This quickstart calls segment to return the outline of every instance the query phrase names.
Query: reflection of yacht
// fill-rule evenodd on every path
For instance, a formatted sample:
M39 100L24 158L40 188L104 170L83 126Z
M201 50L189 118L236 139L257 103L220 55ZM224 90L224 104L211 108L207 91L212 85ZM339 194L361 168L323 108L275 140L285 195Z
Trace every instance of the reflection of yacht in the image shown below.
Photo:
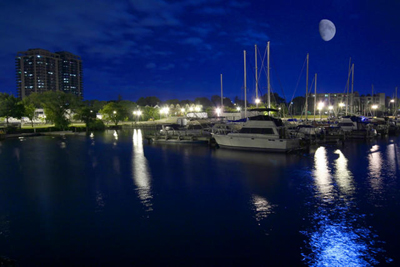
M295 138L289 138L285 127L284 127L281 119L277 119L266 115L259 115L257 116L249 117L239 132L233 132L226 134L212 134L216 142L220 147L255 150L273 151L280 152L286 152L300 148L299 139Z

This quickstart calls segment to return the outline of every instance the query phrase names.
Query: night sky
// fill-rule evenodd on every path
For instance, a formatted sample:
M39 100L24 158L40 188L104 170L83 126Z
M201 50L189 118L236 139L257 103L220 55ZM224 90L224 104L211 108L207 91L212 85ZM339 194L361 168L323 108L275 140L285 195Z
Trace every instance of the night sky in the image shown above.
M175 99L191 99L220 95L220 74L223 74L224 95L233 99L236 95L243 99L243 50L247 50L248 100L253 101L255 97L254 66L254 44L259 46L258 67L260 71L267 41L271 41L271 89L289 101L292 97L305 94L306 76L304 65L306 54L310 54L309 87L316 72L318 74L317 93L345 93L350 57L355 65L354 90L362 94L371 94L371 84L374 84L374 94L383 92L392 98L396 86L400 86L400 1L251 1L185 0L181 1L143 0L118 0L96 1L70 0L63 1L47 0L3 0L0 4L0 33L2 40L0 44L0 91L16 95L15 56L18 51L25 51L31 48L43 48L52 52L68 51L81 56L83 61L84 99L110 100L119 98L136 101L141 97L156 96L162 100ZM318 30L321 19L330 19L336 25L336 35L330 42L323 41ZM260 81L260 93L266 93L265 69L263 68Z

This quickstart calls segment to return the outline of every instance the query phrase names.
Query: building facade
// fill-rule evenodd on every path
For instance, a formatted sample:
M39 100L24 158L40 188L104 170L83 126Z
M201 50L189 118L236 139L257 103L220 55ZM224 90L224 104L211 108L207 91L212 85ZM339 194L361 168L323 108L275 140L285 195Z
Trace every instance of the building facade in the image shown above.
M319 103L323 103L322 105L327 111L331 107L332 111L336 113L353 113L367 115L372 112L373 107L376 106L376 108L380 110L384 110L386 106L386 98L385 93L379 93L372 95L361 95L361 97L357 91L353 93L346 94L344 93L321 93L316 95L316 103L316 107L318 108ZM314 98L315 94L311 96Z
M21 100L32 93L42 93L48 91L61 91L83 97L82 62L80 57L68 52L59 52L53 53L47 50L41 49L29 49L28 51L18 52L16 58L16 75L18 96Z

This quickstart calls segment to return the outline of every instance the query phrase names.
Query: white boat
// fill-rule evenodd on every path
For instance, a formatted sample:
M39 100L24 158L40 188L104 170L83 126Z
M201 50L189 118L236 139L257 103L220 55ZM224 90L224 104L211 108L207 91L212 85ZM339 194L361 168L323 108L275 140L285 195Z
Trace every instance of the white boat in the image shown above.
M275 152L287 152L301 148L300 147L299 138L289 138L286 127L284 127L281 119L277 119L270 116L262 115L249 117L239 132L233 132L226 134L221 134L215 133L213 136L217 144L222 148L230 148L252 150L259 150Z

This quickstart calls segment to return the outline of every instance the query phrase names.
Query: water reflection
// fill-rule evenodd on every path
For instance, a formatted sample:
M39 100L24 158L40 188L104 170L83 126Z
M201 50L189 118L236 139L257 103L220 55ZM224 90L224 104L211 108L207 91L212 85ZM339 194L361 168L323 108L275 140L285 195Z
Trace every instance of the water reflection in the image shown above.
M398 163L395 161L400 157L398 157L396 152L397 148L395 144L391 144L387 146L387 157L386 155L387 160L386 163L388 168L387 169L387 170L392 177L396 177Z
M254 194L253 193L252 202L253 203L255 210L255 217L259 225L260 225L260 222L264 219L270 214L272 213L272 205L264 198L258 195Z
M348 168L348 161L347 159L342 152L338 149L334 153L339 155L339 156L335 161L335 172L334 177L342 193L348 195L352 194L354 191L353 179L353 175L351 173Z
M323 199L328 200L331 198L332 188L331 178L330 175L330 171L328 167L327 152L325 147L319 147L315 153L314 160L315 164L315 168L314 172L315 182L319 190L319 194Z
M378 145L374 145L371 149L369 154L368 157L369 164L368 168L369 172L369 181L372 188L376 191L381 191L382 189L382 175L381 177L382 171L382 164L383 164L381 151L380 153L379 149Z
M302 253L303 259L309 266L368 266L380 263L375 258L379 249L375 248L377 236L372 233L371 228L365 225L365 216L354 211L354 204L347 197L351 196L354 192L353 176L349 169L347 160L343 153L339 150L333 152L339 156L334 162L334 169L330 169L327 150L325 147L320 147L316 152L314 156L314 168L313 177L317 186L315 187L318 198L311 200L313 212L310 216L311 226L307 231L301 232L308 237L307 244ZM336 184L334 184L331 177L334 177Z
M133 145L132 168L132 178L137 188L138 197L140 198L141 202L145 208L147 212L153 211L152 202L152 198L153 198L151 190L151 176L147 160L144 154L142 133L140 129L135 129L133 135Z

